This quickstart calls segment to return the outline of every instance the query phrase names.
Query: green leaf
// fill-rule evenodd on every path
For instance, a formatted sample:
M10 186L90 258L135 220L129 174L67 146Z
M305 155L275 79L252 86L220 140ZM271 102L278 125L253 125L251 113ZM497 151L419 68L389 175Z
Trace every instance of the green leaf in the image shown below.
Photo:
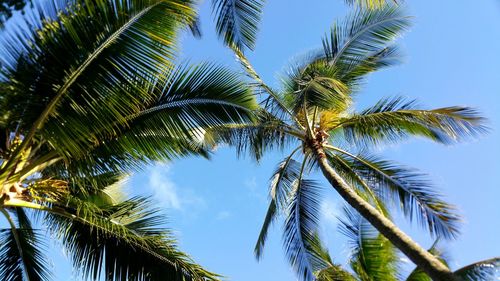
M190 257L178 250L175 240L169 231L160 226L165 223L164 219L152 205L150 201L142 198L134 198L110 205L94 204L95 200L86 198L69 198L64 210L48 215L45 220L51 230L67 249L73 264L83 278L96 280L102 277L111 280L121 280L125 278L129 280L178 280L217 280L218 276L193 263Z
M296 113L304 109L304 106L311 108L317 107L324 110L336 110L340 111L344 110L349 106L351 101L350 94L350 88L344 82L339 79L339 74L337 68L331 65L326 60L318 60L295 72L291 72L285 81L285 89L287 89L284 95L284 99L288 102Z
M396 4L401 1L393 0L392 1L386 0L345 0L346 3L350 5L357 5L360 7L368 9L378 9L383 7L389 3L390 2Z
M353 208L345 207L344 210L345 215L340 220L340 231L349 238L351 249L350 263L353 270L362 280L386 281L394 280L398 280L398 258L396 250L389 240L380 234L363 218Z
M478 280L483 281L492 281L497 280L499 275L500 269L500 259L499 257L477 262L459 269L454 272L455 275L461 278L466 281L474 281Z
M357 280L351 273L344 269L339 265L333 265L329 267L324 269L317 273L317 277L316 280L319 281L357 281Z
M460 141L477 136L485 132L484 119L478 114L476 110L466 107L450 107L427 110L417 108L415 101L407 101L401 97L383 99L374 106L364 110L361 113L339 119L339 125L334 126L334 128L340 128L344 131L347 141L363 146L376 144L389 141L395 142L410 135L425 137L434 141L446 144Z
M360 155L356 156L342 151L341 153L350 158L352 168L370 185L377 195L385 202L399 208L411 221L415 217L417 222L427 229L430 233L439 237L448 238L456 237L459 231L458 226L460 220L459 216L455 213L455 207L442 200L440 195L435 188L426 178L423 174L411 169L405 168L400 165L371 156L365 155Z
M288 202L288 196L293 188L293 185L300 176L301 163L292 158L293 153L279 164L275 172L271 178L270 191L270 204L254 250L255 256L259 260L262 256L268 231L270 226L274 221L279 213L285 213Z
M339 79L345 84L350 86L353 93L359 90L366 76L371 73L389 67L400 64L401 62L401 55L397 46L389 46L361 60L343 64L336 66L342 70L340 70L341 74Z
M297 144L296 135L301 136L301 132L296 130L285 122L277 118L272 114L265 110L259 110L255 112L256 119L253 123L228 125L224 128L218 128L210 132L215 141L225 143L236 148L237 154L241 155L248 153L254 160L259 161L264 153L273 149L282 150L293 145Z
M0 229L0 279L8 281L21 280L30 280L32 281L53 280L49 270L50 265L47 258L42 252L46 249L46 245L37 230L32 229L31 224L23 209L17 207L13 212L15 213L18 221L18 226L16 227L9 215L8 219L12 227L11 229Z
M34 133L42 129L43 137L50 141L51 145L67 153L87 149L79 144L84 139L93 143L96 139L88 139L92 132L98 129L109 134L113 132L108 125L117 123L124 124L126 117L136 112L139 106L155 99L150 88L171 64L175 50L176 32L194 20L195 13L189 1L146 1L139 0L125 3L121 0L110 2L99 0L91 0L84 5L70 5L59 13L58 1L50 1L38 4L42 7L32 10L25 18L25 25L40 29L26 32L16 29L3 37L4 43L12 47L3 52L0 61L6 66L1 79L9 82L9 103L14 105L10 113L9 127L16 127L25 132L26 139L30 140ZM83 113L88 117L80 123L69 121ZM91 127L86 121L92 121Z
M391 44L402 32L410 26L409 17L402 14L401 10L396 7L385 6L380 9L373 10L367 9L359 9L348 18L343 25L336 23L331 29L329 36L323 39L323 45L325 54L331 65L344 64L349 64L366 59L383 50Z
M216 30L219 37L224 40L225 44L231 47L235 47L241 51L245 47L253 50L255 47L256 35L258 31L258 26L261 19L264 2L263 0L212 0L212 7L216 20Z
M314 239L318 230L319 218L320 194L318 185L314 180L301 179L296 180L294 189L290 195L290 199L285 221L283 236L284 249L288 260L296 272L299 280L312 280L315 269L314 265L316 261L316 257L311 250L311 243Z
M223 67L208 63L193 66L180 67L169 71L169 75L164 80L157 83L154 88L156 100L144 104L133 113L126 117L126 124L112 123L106 125L112 134L105 133L101 128L97 127L89 131L89 136L81 141L79 147L88 149L79 153L69 160L71 169L87 171L97 169L102 173L110 171L123 171L131 168L138 169L145 163L152 161L165 161L192 154L205 156L209 155L210 144L205 143L205 135L207 131L214 130L229 124L236 124L252 122L253 117L253 110L257 106L255 99L250 90L240 79L237 74ZM88 119L87 112L71 118L68 124L73 124L77 127L86 124L87 129L93 125L93 115ZM95 142L88 142L94 138Z

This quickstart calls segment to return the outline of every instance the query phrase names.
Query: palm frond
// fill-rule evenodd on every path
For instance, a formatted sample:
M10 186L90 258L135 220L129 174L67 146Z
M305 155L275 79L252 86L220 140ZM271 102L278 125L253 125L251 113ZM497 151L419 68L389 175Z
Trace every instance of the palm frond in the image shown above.
M241 50L246 47L252 50L255 48L255 44L258 27L262 14L264 2L263 0L212 0L212 8L216 18L216 30L219 37L223 40L225 44L231 47L234 46L238 49Z
M343 268L339 265L333 265L322 270L316 274L316 280L319 281L359 281L351 273Z
M351 101L350 94L350 88L343 81L339 79L339 74L337 68L331 65L327 62L323 60L318 60L309 64L304 68L297 71L289 73L290 77L285 80L285 88L288 89L284 94L284 98L291 106L296 113L303 109L304 107L311 108L317 107L324 110L344 110L349 106Z
M372 9L378 9L388 4L390 0L345 0L346 3L350 5L357 5L363 8ZM395 4L399 4L397 3L402 1L399 0L392 0L391 2Z
M277 215L284 212L288 202L288 197L293 187L293 184L297 181L300 176L301 164L297 161L293 159L293 153L279 164L275 172L271 178L270 191L270 204L259 235L254 251L256 258L260 259L262 256L269 228L274 221Z
M500 258L494 258L478 262L472 264L459 269L454 272L455 275L461 278L466 281L492 281L497 280L500 272Z
M341 74L339 79L351 88L351 92L354 93L359 90L366 76L371 73L382 69L400 64L402 55L397 46L389 46L385 48L363 59L364 60L355 61L341 65L339 71Z
M359 10L346 20L344 24L334 24L329 36L323 40L324 54L309 58L308 63L292 71L285 80L285 89L288 96L287 100L291 100L295 111L303 108L305 98L311 107L316 106L325 110L336 109L340 111L347 109L350 104L350 96L356 90L366 75L384 67L391 66L398 62L397 49L391 45L395 38L410 25L408 17L403 15L400 10L394 7L386 7L376 10Z
M39 232L33 229L29 220L23 209L19 208L15 208L13 212L17 218L17 227L7 211L2 210L11 224L11 229L0 229L0 279L8 281L21 280L31 280L35 281L50 280L52 279L49 269L49 265L48 258L42 253L46 246Z
M204 63L186 69L180 68L171 72L168 78L157 86L161 91L158 100L146 109L136 115L134 121L140 118L150 119L152 115L162 112L166 113L173 120L177 120L177 126L192 130L200 127L207 129L228 124L247 122L251 120L253 110L257 109L257 104L253 95L247 84L243 82L238 74L226 68L209 63ZM163 117L165 123L173 121ZM138 127L134 122L133 126Z
M3 38L2 46L8 46L3 50L1 59L5 69L2 75L2 80L9 81L9 103L16 105L11 109L9 125L24 131L26 142L30 140L35 133L43 127L42 134L53 146L65 151L78 151L80 142L91 135L89 131L98 128L104 129L109 134L113 132L108 124L122 123L126 122L126 117L136 112L139 105L154 100L150 88L171 64L174 55L176 31L192 22L195 15L191 1L169 1L139 0L125 3L121 0L110 1L94 0L83 5L69 5L60 12L61 3L55 0L37 3L36 7L27 18L26 29L16 29ZM85 112L88 121L92 115L93 126L87 127L88 123L70 123L71 117L78 116Z
M208 156L211 147L204 142L206 130L214 130L227 124L238 124L251 122L253 117L252 111L257 105L251 92L236 74L225 68L207 63L189 67L182 67L169 71L170 75L163 81L159 82L155 87L157 99L146 104L127 117L126 125L119 122L108 125L109 130L114 130L112 134L106 133L102 128L96 127L92 131L93 117L88 118L86 111L79 115L65 118L68 124L85 124L90 134L87 139L82 139L79 148L88 148L69 160L71 167L81 165L80 169L90 166L87 171L98 167L103 172L117 169L121 171L139 167L147 161L161 161L173 159L186 155L193 154Z
M325 54L331 65L337 65L337 63L350 65L356 62L360 62L380 52L390 45L390 43L410 26L409 17L402 14L401 9L389 6L385 6L380 9L373 10L367 9L359 9L349 17L343 24L335 23L331 29L330 34L322 40Z
M351 159L351 167L371 186L375 193L383 199L382 201L391 203L401 209L404 214L411 220L416 217L417 222L428 230L433 235L445 238L453 238L459 233L458 224L460 220L459 216L455 212L455 208L441 199L441 196L423 174L411 169L405 168L400 165L371 156L367 155L354 155L342 150L338 149L343 154Z
M329 253L327 248L325 247L320 238L318 233L314 233L313 237L309 242L309 250L312 254L314 259L313 262L313 267L316 272L317 272L326 268L334 265L334 263Z
M102 173L83 173L79 170L72 170L67 167L73 167L72 165L68 165L64 167L54 167L55 177L59 178L64 179L69 183L68 187L71 193L76 196L88 196L99 192L109 188L110 186L114 186L119 183L127 177L127 174L119 172L113 171L109 171ZM52 175L50 172L45 175Z
M164 217L158 214L158 210L151 208L151 202L142 198L134 198L111 205L102 204L96 205L93 200L70 198L61 211L57 211L47 216L45 221L49 228L68 250L71 260L83 279L98 280L101 276L109 280L160 280L217 280L218 276L207 271L195 263L185 254L177 250L176 242L169 231L160 227L164 222Z
M390 141L394 142L409 135L421 136L445 144L451 143L477 136L485 132L484 119L480 116L476 110L466 107L449 107L430 110L418 109L415 101L408 101L401 97L383 99L374 106L364 110L360 113L339 120L340 124L335 126L342 128L348 141L362 145L369 145L378 144L385 141Z
M352 164L352 161L343 155L334 153L327 151L326 155L328 159L329 163L332 167L350 186L354 187L357 193L368 202L372 204L386 217L390 217L389 211L387 209L386 204L382 200L376 193L365 179L362 174L358 172Z
M247 124L239 124L229 125L224 128L220 128L210 131L211 136L215 142L225 143L236 148L238 156L248 153L254 160L259 161L265 152L275 149L281 150L292 145L297 144L297 136L301 138L301 133L283 121L277 118L272 114L264 110L259 110L255 112L256 119L253 123Z
M376 280L381 281L388 280L398 280L397 276L398 268L398 259L396 250L389 240L384 237L353 209L349 207L344 207L344 215L340 220L339 230L348 237L351 247L351 252L350 263L353 270L362 280Z
M318 229L319 217L319 187L315 181L303 179L301 178L295 182L294 190L292 191L286 216L283 237L284 249L288 260L296 272L299 280L314 280L314 266L316 257L312 251L311 244L314 240Z
M254 81L253 85L257 90L257 94L267 93L269 96L263 99L261 106L277 118L284 120L289 119L293 121L294 116L287 104L286 104L283 96L280 92L273 89L267 85L256 71L250 62L248 58L244 55L242 51L236 48L232 48L233 52L250 79Z

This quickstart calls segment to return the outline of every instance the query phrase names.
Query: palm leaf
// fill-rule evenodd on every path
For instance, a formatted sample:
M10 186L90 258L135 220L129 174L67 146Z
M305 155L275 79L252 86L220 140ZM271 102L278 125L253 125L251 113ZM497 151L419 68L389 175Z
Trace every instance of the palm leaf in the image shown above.
M459 269L454 272L455 275L467 281L491 281L498 280L500 269L500 258L493 258L491 259L477 262Z
M208 157L211 145L204 142L206 131L215 129L228 123L235 124L252 121L253 115L252 110L256 105L255 100L251 92L238 78L236 74L225 68L207 63L189 67L180 67L174 70L168 70L172 73L163 81L155 86L157 99L144 105L133 114L126 117L127 121L125 125L118 122L111 123L107 125L113 134L105 133L103 128L98 127L89 131L90 135L78 142L79 152L74 152L73 157L58 165L48 173L52 176L67 178L66 173L70 173L73 178L79 178L81 174L95 174L120 173L131 168L136 169L146 162L170 160L182 156L195 154ZM66 117L67 124L73 124L77 127L83 124L88 128L93 126L92 115L89 119L86 111L78 115Z
M357 279L348 271L342 268L341 266L337 265L333 265L329 267L324 269L317 273L316 278L317 281L357 281Z
M315 181L307 180L301 178L295 182L294 190L292 191L286 216L283 237L285 253L290 263L296 272L300 280L313 280L313 274L315 270L314 266L316 257L311 250L311 244L316 236L319 220L319 187Z
M181 67L170 71L170 75L163 81L155 86L157 99L144 106L135 113L127 116L127 125L118 124L110 125L114 133L110 135L92 131L92 138L99 140L89 150L83 156L87 158L81 160L105 168L115 167L124 170L130 168L137 168L145 162L170 160L188 154L208 155L207 147L203 141L207 130L214 130L228 124L235 124L251 122L253 115L252 111L257 105L251 92L236 74L225 68L207 63L189 67ZM71 123L76 123L87 119L91 127L92 120L85 115L75 116Z
M223 40L225 44L231 47L235 47L239 50L243 50L244 47L248 48L252 50L255 48L256 35L258 30L258 25L260 21L262 13L262 9L264 4L264 0L212 0L212 6L216 19L216 30L219 37Z
M345 0L346 3L350 5L354 5L355 4L363 8L374 9L378 9L384 7L389 1L387 0ZM395 4L399 4L397 3L401 1L393 0L391 2Z
M101 200L70 198L64 209L72 215L58 211L48 215L45 221L49 225L49 229L60 239L66 248L75 267L84 279L98 280L101 276L109 280L155 280L214 280L218 277L195 264L187 255L177 250L176 242L169 231L160 227L164 222L164 218L158 214L156 209L152 209L150 201L140 198L134 198L111 205Z
M110 2L95 0L82 5L69 5L62 13L57 13L60 4L56 1L41 3L32 11L32 15L25 17L28 22L24 25L38 27L40 30L15 30L3 38L10 47L6 49L1 59L5 69L1 79L10 82L9 103L17 105L11 110L9 123L11 128L17 125L26 133L25 143L30 141L34 134L45 125L42 131L43 137L49 140L53 146L68 151L78 151L79 143L90 135L90 131L97 128L106 129L105 133L113 133L107 124L124 123L128 115L135 113L139 105L154 99L150 90L151 86L171 64L175 48L175 34L178 29L192 22L194 15L191 2L181 1L157 1L141 0L124 3L120 0ZM93 126L89 127L83 126L89 124L69 124L70 116L77 116L82 112L86 112L88 117L93 116Z
M398 268L398 259L396 250L389 240L380 234L363 218L353 208L345 207L344 210L345 216L341 218L339 227L341 232L348 237L351 247L351 252L350 263L353 270L363 280L398 280L397 276Z
M378 196L380 196L383 202L391 203L401 209L404 214L411 220L416 217L418 223L427 229L431 234L446 238L453 238L459 233L458 224L460 220L459 216L455 212L455 207L442 200L440 195L423 174L411 169L402 167L389 161L382 160L372 156L354 155L339 149L342 154L351 159L351 166L372 188Z
M339 120L340 124L333 126L342 128L348 141L352 143L362 144L378 144L385 141L397 141L404 137L411 135L421 136L442 143L446 144L477 136L486 131L484 124L484 119L473 109L465 107L451 107L429 110L417 109L416 101L407 101L401 97L397 97L390 99L384 99L380 101L374 106L367 109L358 114L353 115Z
M366 76L371 73L382 69L388 67L400 64L401 62L401 56L400 52L396 46L389 46L361 60L343 64L337 66L340 70L341 76L338 78L351 88L352 93L356 92L360 87Z
M396 7L385 6L380 9L373 10L365 9L359 9L348 18L343 25L337 23L333 25L329 35L323 39L323 45L325 54L331 65L344 64L352 64L355 62L360 62L378 53L384 49L410 25L409 21L409 17L402 14L401 10Z
M296 130L285 122L265 110L258 110L254 113L257 119L253 123L245 124L239 124L229 125L224 128L220 128L211 131L209 136L213 138L215 142L220 142L225 143L236 148L238 156L247 153L258 162L264 153L273 149L281 150L297 143L295 135L301 137L301 133Z
M0 229L0 279L8 281L21 280L30 280L34 281L43 280L52 280L49 268L49 263L47 258L42 252L46 246L37 230L32 229L30 222L23 209L19 208L15 208L13 212L17 216L18 225L16 226L8 213L4 210L2 210L11 224L11 229Z
M270 195L270 204L254 250L255 255L257 259L261 259L268 231L270 226L278 214L284 212L288 202L288 196L292 189L293 185L300 176L301 164L292 158L293 153L279 164L275 172L271 178Z
M341 111L346 109L349 105L351 101L350 96L350 89L343 81L339 79L339 75L337 67L330 65L326 60L317 60L303 68L289 74L290 76L284 81L288 81L285 87L288 91L284 93L284 98L291 106L296 113L305 108L303 107L312 108L317 107L324 110L336 110Z

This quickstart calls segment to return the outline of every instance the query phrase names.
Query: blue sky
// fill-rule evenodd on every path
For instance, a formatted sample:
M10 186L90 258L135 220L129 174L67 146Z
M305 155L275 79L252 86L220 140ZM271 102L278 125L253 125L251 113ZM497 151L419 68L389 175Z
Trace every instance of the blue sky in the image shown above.
M500 190L497 180L500 169L500 53L500 3L494 0L471 1L461 0L406 0L407 14L414 16L414 25L399 42L405 54L404 64L372 75L358 98L359 109L383 97L401 95L416 98L424 105L431 107L466 105L476 107L489 119L490 133L475 141L447 147L417 139L379 149L379 153L386 157L427 172L449 201L457 205L464 218L462 234L457 240L444 244L453 258L452 267L457 268L478 260L500 255L500 225L498 221ZM132 176L126 183L131 194L152 194L170 219L169 227L173 228L179 237L181 248L191 254L198 263L233 280L247 281L296 280L285 260L281 246L281 225L276 223L268 240L263 260L258 263L253 256L253 248L266 211L268 179L282 155L278 152L267 155L258 166L248 158L237 159L234 150L222 147L215 152L211 160L195 158L183 159L172 163L152 165ZM267 1L256 50L248 55L257 70L268 84L276 85L276 75L292 57L320 46L322 37L335 19L342 19L349 11L341 0L308 1L304 0L278 1ZM211 1L205 1L201 9L203 39L197 40L187 35L183 36L181 57L195 63L202 60L217 61L240 70L229 50L225 49L215 36L209 7ZM343 203L324 181L322 234L335 261L344 263L348 254L346 242L336 229L336 216ZM77 280L60 250L54 246L51 256L57 273L57 280ZM433 242L420 229L398 219L403 229L425 247Z

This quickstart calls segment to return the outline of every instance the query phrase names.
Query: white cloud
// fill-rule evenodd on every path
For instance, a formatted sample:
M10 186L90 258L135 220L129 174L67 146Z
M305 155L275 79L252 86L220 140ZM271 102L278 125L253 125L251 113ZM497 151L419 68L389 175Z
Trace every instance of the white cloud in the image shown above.
M229 218L233 215L228 211L222 211L218 213L216 217L217 220L224 220Z
M170 166L158 164L150 169L149 176L149 186L152 190L157 200L164 204L169 208L180 210L182 207L177 191L177 187L175 183L169 178Z
M257 190L257 182L255 177L251 177L253 178L247 179L244 182L245 188L246 186L249 190L253 192Z
M153 193L153 195L158 202L168 208L180 211L183 211L189 209L190 215L194 215L195 211L206 206L206 203L204 199L196 194L193 190L186 188L179 188L177 184L171 179L172 170L169 165L159 163L148 169L149 187Z
M250 177L252 178L247 178L243 183L245 187L246 187L248 191L250 196L257 199L258 201L263 202L267 202L267 193L266 186L260 186L258 182L257 181L256 177Z
M322 216L322 220L326 222L330 227L336 227L338 223L338 218L340 214L339 209L340 211L340 209L337 203L330 199L325 199L321 204L321 206L320 211Z

